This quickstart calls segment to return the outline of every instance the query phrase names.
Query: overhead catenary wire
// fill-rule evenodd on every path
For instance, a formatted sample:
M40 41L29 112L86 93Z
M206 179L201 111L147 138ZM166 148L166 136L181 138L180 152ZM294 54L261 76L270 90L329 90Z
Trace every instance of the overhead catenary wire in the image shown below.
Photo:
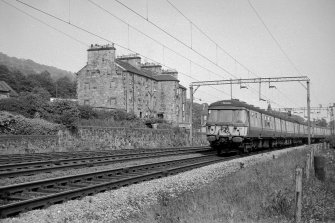
M114 14L100 5L95 2L91 0L88 0L88 2L89 2L100 9L117 19L122 22L128 26L128 28L131 28L141 34L148 38L167 49L179 56L189 61L205 70L206 70L220 77L221 77L221 75L212 71L198 63L192 60L178 52L170 47L169 47L158 40L150 36L139 29L133 26L124 20Z
M282 53L286 58L299 75L303 75L302 74L298 68L292 60L284 50L283 48L279 42L275 37L268 27L265 22L257 11L255 7L252 4L250 0L248 0L248 2L251 8L257 17L261 22L270 36ZM306 90L308 88L303 84L300 82L299 82Z
M233 59L235 66L235 73L237 73L236 68L237 70L236 64L238 64L245 69L248 73L248 74L250 73L256 76L257 77L261 77L254 72L253 72L247 67L234 57L227 51L221 46L196 24L189 18L175 5L169 0L166 0L171 6L189 22L209 40L214 44L215 44L216 50L216 63L218 63L218 49L222 50L223 52L231 58ZM282 92L278 90L280 92L283 94ZM284 96L286 97L285 94ZM290 101L292 102L291 99Z
M143 16L139 13L123 3L118 0L113 0L118 3L141 18L146 21L172 38L184 46L188 48L193 52L200 56L204 59L222 70L226 73L235 78L237 78L237 76L233 74L226 69L210 59L204 55L193 48L189 46L184 42L179 39L164 29L160 27L160 26L153 22L148 19L148 20ZM252 86L251 89L253 89ZM274 101L273 103L275 103Z
M86 47L90 46L89 45L89 44L82 41L62 31L48 24L32 15L27 12L26 12L22 10L10 3L3 0L0 0L4 3L14 8L22 13L44 25L60 33L77 42Z
M218 57L217 54L218 56L217 50L219 49L221 50L227 55L235 61L242 67L247 71L253 74L258 77L260 77L255 73L253 72L238 60L234 57L227 51L222 47L214 40L204 31L196 24L190 19L180 10L170 1L169 0L165 0L177 11L187 20L199 31L216 46L216 57Z
M16 1L31 8L47 15L51 17L69 25L96 37L97 37L111 43L113 43L107 39L96 34L90 31L78 26L74 24L72 24L62 19L44 11L30 5L21 1L18 0ZM122 48L130 51L136 53L138 53L130 49L119 44L116 43L114 44ZM195 80L199 81L191 76L181 72L178 72L181 74L189 77ZM160 63L150 58L143 55L142 55L143 57L160 64L162 63ZM215 88L214 89L222 92L228 95L227 93L222 91ZM168 68L170 68L167 66L162 64L164 66ZM85 46L87 46L86 43ZM65 34L64 32L63 34Z
M92 32L73 23L69 23L65 20L45 11L35 7L27 3L23 2L19 0L15 0L19 3L23 5L50 17L59 21L89 34L93 36L103 40L109 43L115 44L117 46L123 49L127 50L131 52L139 55L153 62L163 66L169 69L174 69L157 61L153 59L139 53L133 50L123 46L120 44L111 41L107 39L106 38ZM182 72L177 72L192 79L196 81L201 81L187 74ZM221 92L225 94L227 94L227 93L219 89L217 89L213 87L213 89L214 89ZM3 0L1 0L2 2L7 3L9 3ZM63 34L67 35L66 33L62 32ZM17 7L14 8L18 9ZM50 25L47 26L51 27ZM209 95L211 94L206 93ZM87 46L86 43L85 46ZM217 96L218 95L214 96L217 97Z

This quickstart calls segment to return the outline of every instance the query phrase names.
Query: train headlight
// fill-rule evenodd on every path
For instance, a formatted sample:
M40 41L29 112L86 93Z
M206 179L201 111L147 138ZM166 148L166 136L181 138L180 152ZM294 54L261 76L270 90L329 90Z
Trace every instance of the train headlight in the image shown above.
M215 134L215 127L214 126L210 126L209 129L209 133L211 134Z

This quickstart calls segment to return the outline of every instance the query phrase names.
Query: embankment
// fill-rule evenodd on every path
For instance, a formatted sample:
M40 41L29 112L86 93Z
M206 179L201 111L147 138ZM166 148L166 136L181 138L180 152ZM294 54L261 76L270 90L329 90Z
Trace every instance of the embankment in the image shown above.
M265 154L254 155L212 165L169 177L139 184L87 197L80 200L71 201L64 204L52 206L45 210L38 210L29 212L16 219L7 219L3 222L140 222L251 222L291 222L294 214L294 174L296 166L304 166L308 149L304 146L275 151Z

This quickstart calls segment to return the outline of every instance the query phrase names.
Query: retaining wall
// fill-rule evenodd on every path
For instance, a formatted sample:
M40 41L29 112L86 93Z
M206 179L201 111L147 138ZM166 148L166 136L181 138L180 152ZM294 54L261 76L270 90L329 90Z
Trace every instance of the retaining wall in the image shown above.
M148 148L159 148L181 146L189 146L189 133L185 131L164 130L158 129L111 128L93 127L82 127L75 135L67 131L59 131L58 135L48 136L43 135L39 136L33 135L28 136L8 135L0 136L0 154L27 153L53 152L70 151L95 150L112 150L125 149ZM194 145L208 145L205 134L196 133L194 137Z

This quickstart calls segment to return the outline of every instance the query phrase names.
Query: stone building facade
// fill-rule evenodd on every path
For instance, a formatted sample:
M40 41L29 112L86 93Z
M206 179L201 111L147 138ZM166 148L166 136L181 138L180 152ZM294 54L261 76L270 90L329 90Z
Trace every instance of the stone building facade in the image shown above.
M77 74L77 92L79 104L84 105L89 105L98 109L123 109L128 112L131 112L141 118L152 117L162 118L175 124L186 123L186 88L179 84L178 76L178 72L173 70L163 70L160 65L149 63L141 64L141 58L137 55L129 55L116 58L115 53L115 49L113 45L107 45L103 46L97 45L93 45L87 50L88 54L87 65L82 68Z

